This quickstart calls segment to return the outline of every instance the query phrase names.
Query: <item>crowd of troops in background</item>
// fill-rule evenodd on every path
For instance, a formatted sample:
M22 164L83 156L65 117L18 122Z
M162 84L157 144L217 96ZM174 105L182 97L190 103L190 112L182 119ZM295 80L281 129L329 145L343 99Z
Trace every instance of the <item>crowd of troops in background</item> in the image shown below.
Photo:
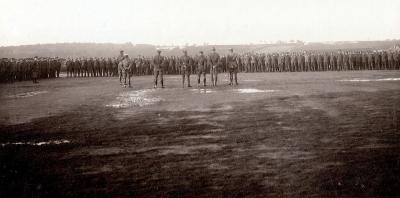
M10 82L30 80L36 81L36 79L40 79L53 78L60 77L60 74L63 60L59 58L40 58L34 57L36 58L31 58L13 59L15 58L8 59L6 58L0 59L0 82Z
M303 53L282 53L260 54L249 53L238 55L236 59L239 72L274 72L328 71L359 70L395 70L400 69L400 53L388 51L374 52L367 52L363 51L355 52L346 52L342 52L330 53L307 52ZM67 67L68 76L72 77L99 76L118 76L118 60L115 58L97 58L68 60L66 65ZM134 75L153 75L153 58L140 56L136 58L131 58L131 70ZM165 56L162 65L165 74L181 74L180 56ZM219 72L228 72L226 60L226 56L221 56L219 68ZM190 57L191 72L195 73L197 62L199 54Z
M309 51L311 52L292 52L263 54L253 53L237 54L235 58L238 72L291 72L314 71L334 71L357 70L396 70L400 69L400 51L386 50L388 51L349 51L327 52ZM4 58L0 60L0 82L11 82L27 80L32 80L32 74L36 74L39 79L59 77L61 69L66 69L67 77L101 77L118 76L118 58L82 58L72 59L50 58L36 58L10 59ZM154 75L154 68L153 57L146 57L140 56L135 58L130 58L131 67L130 72L133 75ZM164 74L181 74L183 70L179 56L164 56L161 65ZM195 74L200 54L190 55L184 72L187 72ZM218 65L218 72L229 72L229 70L226 56L221 56ZM211 64L205 64L205 71L210 72Z

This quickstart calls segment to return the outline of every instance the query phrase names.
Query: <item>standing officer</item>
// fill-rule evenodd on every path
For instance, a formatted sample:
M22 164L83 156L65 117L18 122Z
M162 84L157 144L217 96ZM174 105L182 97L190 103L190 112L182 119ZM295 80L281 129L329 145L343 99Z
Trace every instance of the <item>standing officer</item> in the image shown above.
M154 88L157 88L158 80L158 76L160 76L160 80L162 88L164 88L163 81L163 70L162 65L165 57L161 56L161 50L157 50L157 54L158 55L154 56L152 63L153 62L154 80Z
M35 57L33 63L32 67L31 68L32 72L31 70L32 76L31 75L33 83L38 83L37 79L38 77L39 69L39 65L37 64L39 64L37 60L37 57Z
M243 60L245 67L245 71L246 73L250 72L250 65L251 59L249 55L247 53L244 57L244 62Z
M197 68L198 84L198 88L200 85L200 80L202 73L203 75L203 86L206 86L206 74L207 60L203 53L203 51L200 51L200 55L197 58Z
M170 57L168 61L168 62L169 73L167 74L176 74L175 67L175 62L174 57Z
M380 66L381 61L381 57L379 53L380 52L374 52L374 64L375 62L374 69L375 69L379 70L381 67L380 68L381 64Z
M388 59L386 51L383 51L381 54L381 61L382 65L381 63L382 69L388 70L387 69L387 65Z
M124 58L124 50L120 50L120 53L118 57L117 56L117 61L118 69L117 69L121 85L122 83L122 72L121 63ZM96 64L94 64L94 76L96 76ZM95 62L93 63L96 63L96 59Z
M337 66L339 71L343 70L343 60L344 58L343 53L344 52L340 51L337 56Z
M368 58L366 52L362 52L361 57L362 55L361 59L362 69L364 70L368 68L367 61L368 63Z
M209 54L209 58L210 72L212 84L213 86L217 86L218 74L218 67L220 63L220 57L218 53L216 53L216 50L213 46L212 51L213 52Z
M226 59L228 67L230 79L230 84L228 85L233 85L233 77L235 80L235 84L238 85L237 78L238 67L236 59L237 57L236 53L235 55L232 48L229 49L229 53L226 57Z
M110 77L112 76L112 72L113 62L111 58L108 58L107 67L107 76L111 76Z
M188 56L186 50L183 50L184 55L182 57L181 55L180 62L181 69L182 81L182 86L184 89L185 77L187 77L188 88L189 87L191 87L190 82L190 73L192 69L191 66L192 66L191 64L192 62L191 57Z
M331 66L330 70L332 71L335 71L336 69L336 57L333 52L331 52L329 60L330 60L330 68Z
M303 71L310 71L311 56L308 54L310 53L304 52L305 66L305 70Z
M125 53L124 58L120 63L122 68L122 72L124 80L124 86L125 88L128 84L129 87L133 87L131 85L131 62L128 55L126 54ZM129 81L127 85L127 79L128 77L128 81Z
M326 71L331 69L330 62L330 57L326 51L323 56L323 63L324 67L323 65L323 70Z
M349 66L349 52L345 52L344 56L343 57L343 62L344 70L348 70Z
M389 50L388 55L388 69L394 69L394 68L393 65L394 67L393 61L394 63L393 58L393 52L390 52Z
M88 61L88 66L90 74L90 77L94 77L95 70L94 67L94 59L91 57ZM89 78L89 75L88 76Z

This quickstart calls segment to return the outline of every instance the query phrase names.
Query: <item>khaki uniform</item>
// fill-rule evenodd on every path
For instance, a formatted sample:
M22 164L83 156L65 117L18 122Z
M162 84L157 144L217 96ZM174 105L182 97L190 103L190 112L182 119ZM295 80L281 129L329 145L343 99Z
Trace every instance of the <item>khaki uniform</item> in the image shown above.
M226 56L226 60L227 62L228 68L230 79L230 85L233 85L233 79L235 79L235 84L238 85L237 78L238 68L237 59L237 55L232 52Z
M200 82L201 75L203 75L203 85L206 86L206 73L207 61L206 57L202 54L201 55L197 57L197 72L198 80L198 84L199 86Z
M217 86L218 74L218 69L220 62L220 57L218 53L214 52L213 51L210 55L209 53L209 59L208 59L210 67L210 72L212 84L213 86Z
M154 86L157 87L158 81L158 76L160 76L160 78L161 86L164 87L163 80L163 69L162 65L164 60L164 57L159 54L153 57L153 63L154 81Z
M192 68L192 59L188 55L184 55L180 57L181 74L182 76L182 85L184 88L185 81L185 77L187 77L187 81L188 87L191 87L190 82L190 75Z

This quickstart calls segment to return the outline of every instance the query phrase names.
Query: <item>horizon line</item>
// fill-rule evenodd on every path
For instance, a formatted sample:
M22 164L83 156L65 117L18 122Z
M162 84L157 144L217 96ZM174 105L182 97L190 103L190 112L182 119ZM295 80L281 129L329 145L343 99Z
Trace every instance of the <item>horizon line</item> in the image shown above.
M293 40L283 40L259 42L238 43L224 44L212 44L205 42L201 44L197 43L188 43L180 45L178 44L163 44L141 43L133 43L132 41L122 42L91 42L87 41L79 42L63 42L35 43L16 45L0 45L1 48L10 47L35 46L33 45L46 45L67 44L103 44L124 45L128 44L133 46L140 45L149 45L157 47L169 47L174 46L174 47L197 46L218 46L229 45L227 46L234 45L265 45L270 44L268 45L281 44L296 44L301 43L305 44L312 43L318 43L327 44L334 43L332 44L344 42L342 43L363 42L375 42L396 41L400 42L400 38L389 38L391 39L377 40L343 40L321 41L315 41Z

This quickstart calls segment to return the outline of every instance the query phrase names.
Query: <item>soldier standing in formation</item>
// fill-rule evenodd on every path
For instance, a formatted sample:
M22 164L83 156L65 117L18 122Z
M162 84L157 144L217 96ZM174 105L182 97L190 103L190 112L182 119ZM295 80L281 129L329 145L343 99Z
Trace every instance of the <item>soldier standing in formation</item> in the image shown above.
M184 87L185 81L185 77L187 77L187 81L188 87L191 87L190 82L190 75L192 68L192 58L187 55L187 51L185 50L183 50L184 55L180 57L181 72L182 78L182 87Z
M123 57L123 58L120 63L120 67L121 71L124 81L124 86L125 88L128 84L127 83L127 78L129 82L129 87L131 87L131 75L130 71L131 67L131 63L127 54L126 53Z
M234 53L232 48L229 49L229 54L227 55L226 60L228 65L229 73L230 84L228 85L233 85L233 79L235 80L235 84L238 85L237 78L238 68L237 59L237 55L235 54Z
M123 70L122 72L123 69L122 62L124 59L124 51L122 50L121 49L120 54L117 59L118 63L118 72L120 84L122 85L122 78L123 72L122 74ZM97 71L96 67L97 69L97 62L98 61L94 60L93 69L93 76L97 77L96 73Z
M200 55L197 58L197 68L198 82L198 86L199 88L200 84L201 75L203 75L203 86L206 86L206 72L207 62L207 58L204 56L203 51L200 51Z
M158 76L160 76L161 87L164 88L163 74L163 70L162 65L164 61L164 57L162 56L161 55L161 50L157 50L157 55L153 58L153 62L154 80L154 88L157 88L158 80Z
M218 53L217 53L215 48L213 46L212 51L209 55L208 58L210 68L210 72L212 84L212 86L217 86L218 76L218 68L220 64L220 57Z
M36 56L34 59L34 63L32 65L32 79L33 83L38 83L37 79L38 77L39 68Z

